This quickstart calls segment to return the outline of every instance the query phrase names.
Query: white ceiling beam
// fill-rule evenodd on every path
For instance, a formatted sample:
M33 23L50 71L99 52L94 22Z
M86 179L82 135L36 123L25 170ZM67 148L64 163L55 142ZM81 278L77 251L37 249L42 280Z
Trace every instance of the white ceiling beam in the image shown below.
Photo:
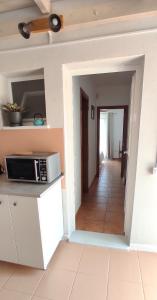
M115 25L115 21L117 26L123 22L127 21L134 23L133 28L125 27L124 26L124 30L134 30L142 27L143 29L150 28L156 28L157 20L157 0L150 0L149 5L142 6L141 2L146 2L147 5L148 0L140 0L140 5L138 2L138 8L135 9L135 5L138 0L132 0L130 4L130 0L66 0L54 1L53 2L49 0L51 8L53 8L53 12L59 15L63 15L64 19L64 23L63 30L59 33L53 35L58 42L65 38L71 38L73 35L76 40L76 32L82 31L81 36L87 36L89 37L94 36L94 28L101 26L104 28L103 31L107 31L108 26L112 28L111 33L116 32ZM41 12L36 4L32 7L18 10L10 12L0 13L0 37L10 36L18 33L18 23L23 22L29 22L34 19L42 17ZM120 3L124 2L125 1L125 5L120 7ZM89 3L93 3L95 1L95 5L89 5ZM42 0L45 5L47 0ZM87 5L80 5L84 2ZM77 8L73 6L77 4ZM131 5L134 1L134 6ZM73 4L70 7L70 3ZM116 4L119 3L119 6ZM67 5L69 2L69 6Z
M39 8L40 10L43 14L50 13L51 11L51 1L49 0L34 0L34 1Z

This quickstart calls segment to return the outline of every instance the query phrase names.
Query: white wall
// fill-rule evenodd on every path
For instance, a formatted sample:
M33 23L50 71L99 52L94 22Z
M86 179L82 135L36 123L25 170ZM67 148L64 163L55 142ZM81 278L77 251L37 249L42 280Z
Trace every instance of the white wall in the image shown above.
M134 104L137 109L131 120L131 126L137 127L133 135L132 140L139 138L139 143L133 144L132 154L134 152L134 157L130 163L132 167L130 174L131 178L131 190L129 190L131 205L134 201L134 207L132 219L133 221L131 228L131 242L140 244L155 245L157 248L157 233L156 235L157 221L156 215L157 209L157 184L156 177L152 175L151 170L156 162L157 136L157 120L156 116L157 106L157 86L156 82L157 74L157 31L153 31L113 36L104 38L61 45L51 45L47 47L11 52L0 52L0 73L4 72L12 72L20 70L44 68L48 116L51 121L51 126L55 128L64 127L64 107L65 96L63 99L63 66L72 63L78 63L87 61L91 61L92 65L97 64L100 68L100 63L105 62L107 67L108 60L119 58L134 60L132 59L144 55L145 59L144 67L143 90L141 95L140 85L136 89L136 100L142 99L142 104L137 105L137 100ZM73 213L70 209L73 207L74 197L68 198L63 201L67 207L70 217ZM138 74L137 82L142 84L142 75ZM68 147L70 141L66 141L66 154ZM70 110L71 101L69 97L69 105L66 109ZM140 120L140 129L138 133L138 126ZM136 155L138 149L138 163ZM70 180L66 178L66 183ZM139 118L140 112L142 117Z
M8 95L8 88L9 90L7 79L5 78L6 77L0 74L0 105L5 104L3 103L9 102ZM1 128L3 121L2 123L2 118L1 116L2 112L0 109L0 126Z
M122 147L123 133L123 125L124 111L121 109L112 109L114 110L110 110L107 112L100 112L100 161L101 163L104 159L102 158L108 158L112 159L113 158L115 159L120 158L119 155L119 145L120 147L120 151ZM108 144L109 142L109 146L108 148Z
M104 162L104 160L108 158L108 113L106 112L100 112L100 137L99 141L100 139L99 148L99 162L100 164Z
M81 201L81 143L80 136L81 138L80 125L80 88L82 88L89 98L89 104L88 121L89 151L88 174L88 186L89 188L96 174L96 117L93 121L91 118L91 105L95 105L96 98L95 97L95 90L89 78L79 76L81 77L73 77L73 94L74 112L73 110L74 118L74 152L75 162L74 160L75 166L75 197L76 195L75 202L75 211L77 212L78 208L80 207Z
M96 89L97 97L97 106L101 106L119 105L128 105L130 101L130 85L115 85L109 84L111 85L107 85L101 86Z
M123 123L124 111L119 109L120 110L116 109L115 110L111 110L109 113L110 127L109 133L110 137L110 157L115 159L118 158L119 158L119 146L120 144L120 149L122 149L123 130Z

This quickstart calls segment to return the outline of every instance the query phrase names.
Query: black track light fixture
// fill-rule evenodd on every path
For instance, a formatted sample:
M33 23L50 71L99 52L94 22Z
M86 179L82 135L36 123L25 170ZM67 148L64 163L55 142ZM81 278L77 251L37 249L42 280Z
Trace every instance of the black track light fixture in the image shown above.
M20 33L25 39L29 39L30 37L31 32L31 28L29 27L31 27L29 23L27 24L23 22L22 22L18 24L18 29Z
M60 30L62 26L62 22L60 17L56 14L53 14L49 16L49 22L50 28L53 32L57 32L60 31Z
M19 32L25 39L29 39L32 32L33 33L46 32L50 30L51 30L54 32L59 32L63 26L63 16L59 16L56 14L51 14L49 17L45 18L37 19L27 23L22 22L18 24L18 28Z

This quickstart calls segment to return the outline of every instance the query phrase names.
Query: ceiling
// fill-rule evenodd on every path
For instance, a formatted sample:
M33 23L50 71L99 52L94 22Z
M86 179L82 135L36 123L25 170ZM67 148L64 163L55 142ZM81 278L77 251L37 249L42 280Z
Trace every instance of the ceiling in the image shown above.
M90 75L80 76L83 77L88 77L88 79L92 80L92 81L95 86L112 85L122 85L120 84L130 85L131 83L133 72L128 71L126 72L122 72L108 73L98 74Z
M11 11L19 9L21 9L29 7L36 5L35 4L34 0L0 0L0 13L7 12L7 11Z
M35 1L33 0L0 0L0 13L9 12L7 11L12 11L20 9L28 8L29 7L36 6ZM50 0L50 2L54 2L59 1L61 0Z

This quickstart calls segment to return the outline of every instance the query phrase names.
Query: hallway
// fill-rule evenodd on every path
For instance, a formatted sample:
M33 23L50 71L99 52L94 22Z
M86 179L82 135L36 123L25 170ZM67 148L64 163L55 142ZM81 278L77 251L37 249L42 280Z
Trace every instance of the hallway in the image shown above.
M82 204L76 216L76 229L80 230L98 232L102 233L119 234L124 234L124 186L120 176L121 165L120 161L116 160L110 160L105 162L101 169L99 178L96 178L91 187L88 193L83 195Z

